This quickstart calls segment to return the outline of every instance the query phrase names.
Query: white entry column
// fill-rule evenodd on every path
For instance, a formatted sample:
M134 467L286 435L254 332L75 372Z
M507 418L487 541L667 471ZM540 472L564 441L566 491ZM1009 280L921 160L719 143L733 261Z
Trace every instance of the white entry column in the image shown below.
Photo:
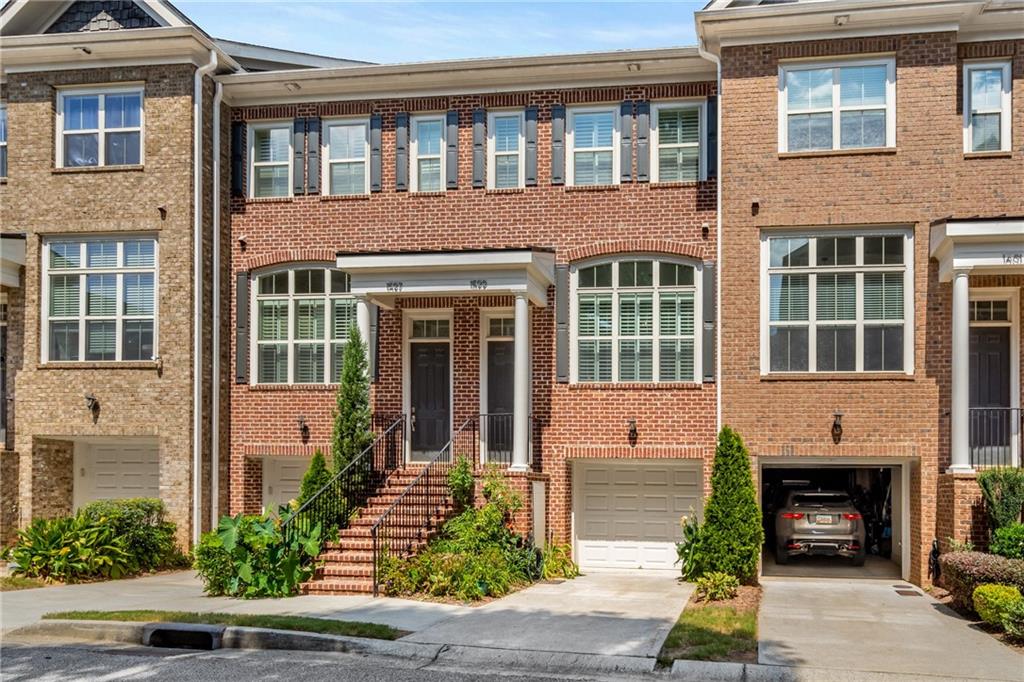
M969 309L969 270L954 270L952 282L952 332L951 379L951 465L947 472L954 473L968 473L973 471L970 461L969 412L969 344L970 332Z
M370 359L370 310L368 301L365 297L361 296L356 298L356 321L361 340L365 347L367 352L367 367L369 367Z
M529 341L530 337L529 320L529 303L525 294L517 294L515 298L514 337L513 443L511 471L529 471L529 384Z

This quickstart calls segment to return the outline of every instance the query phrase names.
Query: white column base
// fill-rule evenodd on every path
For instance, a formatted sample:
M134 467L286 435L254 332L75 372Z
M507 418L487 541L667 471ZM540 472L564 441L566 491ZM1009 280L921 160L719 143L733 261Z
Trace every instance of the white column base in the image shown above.
M946 474L972 474L977 473L975 469L969 465L959 464L954 464L946 469Z

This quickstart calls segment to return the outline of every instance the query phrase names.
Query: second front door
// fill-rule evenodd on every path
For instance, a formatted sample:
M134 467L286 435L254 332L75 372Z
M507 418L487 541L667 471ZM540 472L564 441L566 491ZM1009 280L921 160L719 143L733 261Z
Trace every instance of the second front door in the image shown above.
M416 342L410 346L410 402L412 422L411 437L411 460L416 461L426 461L441 450L450 438L451 405L450 382L450 355L448 342Z

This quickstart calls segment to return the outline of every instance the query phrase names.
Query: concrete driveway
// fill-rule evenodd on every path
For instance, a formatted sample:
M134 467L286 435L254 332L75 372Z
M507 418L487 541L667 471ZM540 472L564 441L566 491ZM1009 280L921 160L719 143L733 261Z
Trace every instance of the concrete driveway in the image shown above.
M634 571L590 574L556 584L542 583L468 612L462 612L405 638L414 642L500 649L554 652L572 654L653 657L657 655L665 638L687 602L694 585L679 583L677 572L664 571L645 573Z
M1024 656L1003 645L985 633L972 628L969 623L915 587L898 581L828 579L764 578L759 634L759 662L763 664L817 667L866 672L871 671L908 675L935 675L961 679L1024 680Z

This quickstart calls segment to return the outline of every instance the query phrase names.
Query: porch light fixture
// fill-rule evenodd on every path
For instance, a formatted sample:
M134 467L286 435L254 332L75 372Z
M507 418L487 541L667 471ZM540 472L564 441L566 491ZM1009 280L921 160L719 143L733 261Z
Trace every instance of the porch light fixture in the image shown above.
M284 87L290 92L296 92L300 90L301 86L296 82L285 82Z
M843 435L843 428L841 422L843 412L837 410L834 414L834 420L831 429L831 434L834 444L839 444Z
M90 55L92 54L92 49L86 46L75 46L73 49L81 51L83 54Z
M637 443L638 439L637 423L636 419L630 419L626 422L629 427L628 434L628 441L631 447L635 447Z
M93 393L86 393L84 396L87 408L91 414L94 425L98 420L100 408L100 403Z
M304 416L300 416L297 418L297 422L301 438L304 442L309 439L310 431L309 425L308 425Z
M633 62L627 64L627 70L630 72L640 72L642 67L640 63Z
M836 15L834 18L834 22L835 26L840 27L844 26L849 20L850 16L851 15L845 14L841 15Z

